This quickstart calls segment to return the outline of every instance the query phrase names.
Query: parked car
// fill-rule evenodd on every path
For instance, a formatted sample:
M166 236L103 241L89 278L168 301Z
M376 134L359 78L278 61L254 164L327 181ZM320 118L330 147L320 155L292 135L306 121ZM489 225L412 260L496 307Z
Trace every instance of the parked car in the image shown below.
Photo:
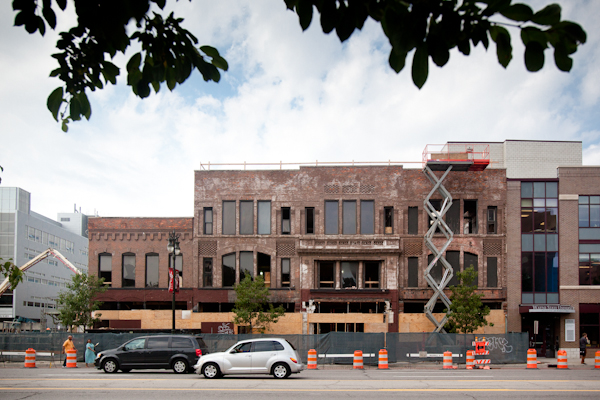
M304 369L299 354L291 343L284 339L276 338L267 338L263 339L252 339L240 341L223 352L214 353L201 357L194 367L196 372L209 379L218 378L224 375L233 374L270 374L277 378L286 378L293 373L298 373Z
M133 369L172 369L176 373L192 372L191 367L198 361L200 357L208 353L207 346L201 337L190 335L159 335L134 338L115 349L100 351L95 360L95 367L109 373L113 373L120 369L124 372L128 372Z

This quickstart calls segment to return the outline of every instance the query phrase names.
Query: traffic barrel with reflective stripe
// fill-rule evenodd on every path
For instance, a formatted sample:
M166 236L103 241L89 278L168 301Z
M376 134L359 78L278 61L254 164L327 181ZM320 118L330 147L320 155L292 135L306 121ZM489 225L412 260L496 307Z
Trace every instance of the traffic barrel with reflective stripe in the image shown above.
M452 364L452 352L448 351L447 351L443 353L443 369L453 369Z
M560 369L566 369L568 368L567 359L567 352L564 350L559 350L557 353L557 368Z
M466 369L468 369L472 370L473 368L474 363L475 355L473 350L468 350L466 354Z
M24 367L27 368L36 368L36 352L34 349L30 348L26 350Z
M66 367L69 368L76 368L77 366L76 357L76 353L77 353L75 349L71 349L73 350L67 350L66 354Z
M595 369L600 369L600 351L596 351L595 356Z
M354 353L353 369L363 369L363 354L361 350L357 350Z
M315 349L311 349L308 351L307 364L307 369L317 369L317 353Z
M527 354L527 369L537 369L537 353L535 349L528 349Z
M381 369L388 369L388 353L386 349L381 349L379 352L379 357L378 368Z

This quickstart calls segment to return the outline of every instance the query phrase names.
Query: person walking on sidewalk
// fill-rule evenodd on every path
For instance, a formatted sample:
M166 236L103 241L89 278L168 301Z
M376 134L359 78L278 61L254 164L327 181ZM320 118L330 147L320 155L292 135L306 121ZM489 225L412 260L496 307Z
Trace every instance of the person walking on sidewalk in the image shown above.
M582 337L580 339L580 348L581 364L585 364L585 360L587 349L587 345L589 344L589 340L587 336L587 333L582 333Z
M67 351L72 350L76 347L75 346L72 340L73 339L72 335L69 335L67 340L63 343L62 348L62 353L65 354L65 359L63 363L63 368L66 367Z
M95 347L90 338L87 341L85 353L85 361L86 367L89 367L88 363L89 364L94 364L95 358L96 356Z

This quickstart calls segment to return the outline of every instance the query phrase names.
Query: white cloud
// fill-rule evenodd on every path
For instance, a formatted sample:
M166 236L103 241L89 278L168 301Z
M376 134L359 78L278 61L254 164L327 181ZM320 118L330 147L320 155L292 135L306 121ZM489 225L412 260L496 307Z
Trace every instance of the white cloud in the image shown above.
M493 42L486 53L480 44L467 57L454 50L448 64L441 69L431 64L429 78L422 91L417 89L410 78L410 54L404 71L396 75L387 64L389 46L379 26L371 21L343 45L334 34L323 35L317 18L305 33L299 27L297 15L285 9L284 1L260 1L224 0L217 2L173 2L177 14L185 16L185 25L202 43L216 46L231 65L220 84L204 83L197 75L171 93L166 88L144 100L134 98L121 75L118 85L90 94L93 109L92 120L72 123L68 133L62 133L45 108L45 98L59 82L47 75L56 66L50 56L57 37L49 32L44 39L12 26L13 14L7 1L0 5L0 70L5 79L0 82L0 112L4 123L0 151L3 185L20 187L32 193L32 209L53 218L56 213L71 210L74 202L89 214L96 210L103 216L193 216L193 172L201 163L368 161L419 161L425 144L451 141L502 141L506 139L583 140L584 163L600 164L597 108L600 97L600 70L596 67L600 54L594 18L600 13L600 2L563 1L563 17L582 23L588 34L588 43L577 52L572 73L558 71L549 52L544 70L533 74L526 71L518 31L513 31L513 59L506 71L498 64ZM128 57L119 56L115 62L123 66ZM551 2L535 0L536 9Z

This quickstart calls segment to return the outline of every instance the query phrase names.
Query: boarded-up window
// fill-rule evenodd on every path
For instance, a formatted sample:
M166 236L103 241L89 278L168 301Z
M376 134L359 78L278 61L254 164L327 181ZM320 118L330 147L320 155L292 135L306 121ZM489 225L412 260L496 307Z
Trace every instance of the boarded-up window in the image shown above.
M222 217L223 221L222 232L225 235L235 235L236 231L236 216L235 201L223 201L223 213Z
M409 207L408 210L408 234L418 234L418 207Z
M248 235L252 235L254 232L254 228L253 223L254 219L253 215L254 205L253 201L240 201L240 234Z
M409 257L408 260L408 287L418 287L418 276L419 272L418 257Z
M338 234L338 208L339 206L338 201L325 201L325 234Z
M495 257L488 257L487 260L487 287L497 287L498 285L497 272L497 258Z
M357 214L356 201L343 201L343 234L356 234L357 230Z

